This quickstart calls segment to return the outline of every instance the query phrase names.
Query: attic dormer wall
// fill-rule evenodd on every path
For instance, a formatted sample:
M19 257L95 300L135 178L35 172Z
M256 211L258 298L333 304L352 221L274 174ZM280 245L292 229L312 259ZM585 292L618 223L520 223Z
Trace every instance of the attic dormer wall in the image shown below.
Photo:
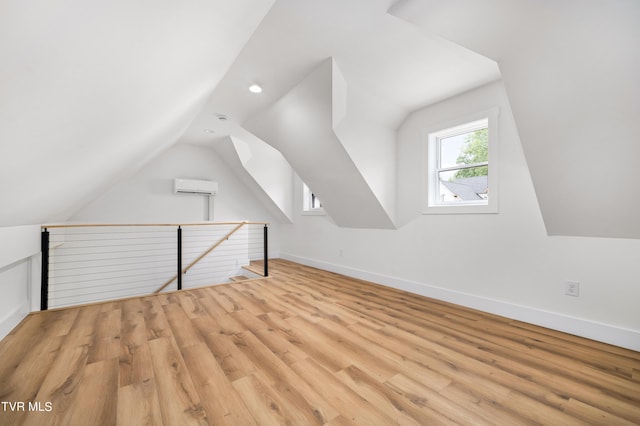
M393 15L415 24L428 34L435 34L496 61L506 87L548 234L555 235L630 238L640 238L640 197L635 196L640 175L637 161L640 156L640 102L640 2L633 0L574 0L552 1L525 0L517 1L435 0L431 1L405 0L395 4L391 11Z
M348 227L381 228L394 228L393 219L367 180L358 162L368 155L365 168L370 176L378 163L391 171L395 167L388 157L366 153L366 144L377 144L380 138L368 141L352 127L347 88L348 84L341 75L334 60L330 58L321 63L297 85L269 107L244 122L242 126L280 151L296 172L321 200L326 211L338 225ZM353 139L349 144L342 141L345 136ZM346 121L346 126L342 134L340 129ZM385 195L387 203L393 197ZM358 154L351 157L349 150ZM365 143L363 152L361 143ZM389 146L389 138L385 142ZM386 189L380 185L378 189Z
M338 227L324 216L303 216L299 210L294 213L294 224L281 226L281 250L284 257L314 266L533 323L640 350L640 318L637 314L636 302L640 296L640 266L637 261L640 240L575 237L551 237L547 235L504 86L499 81L411 113L398 132L397 152L398 230L350 229ZM499 107L499 210L497 214L421 214L426 166L424 143L427 130L444 122L494 107ZM565 280L581 282L580 298L564 296ZM299 206L300 195L296 193L293 206Z
M354 85L349 85L347 89L346 110L345 119L335 128L335 132L347 152L373 192L390 217L395 220L396 215L396 129L406 115L405 111L385 100L370 93L360 89Z
M279 222L290 223L293 208L292 201L293 170L281 154L269 145L247 132L243 132L238 136L234 135L223 138L215 143L214 148L222 157L234 172L237 178L244 182L258 200L277 218Z

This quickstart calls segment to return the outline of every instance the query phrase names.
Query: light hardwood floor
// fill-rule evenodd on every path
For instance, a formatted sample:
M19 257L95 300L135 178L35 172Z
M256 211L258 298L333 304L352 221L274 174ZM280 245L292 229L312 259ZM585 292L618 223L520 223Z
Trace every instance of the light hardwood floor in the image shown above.
M151 424L178 425L201 424L222 425L321 424L338 425L538 424L553 425L592 424L615 425L640 424L640 353L626 350L283 261L270 262L271 278L29 315L0 345L0 401L25 403L25 411L11 411L9 406L0 407L0 425L142 425ZM36 401L44 411L29 411L28 402Z

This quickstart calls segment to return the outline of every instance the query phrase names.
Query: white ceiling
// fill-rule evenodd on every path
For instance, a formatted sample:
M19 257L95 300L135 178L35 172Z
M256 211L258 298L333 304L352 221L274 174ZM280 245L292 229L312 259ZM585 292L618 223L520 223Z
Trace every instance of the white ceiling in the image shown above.
M272 4L273 0L194 0L190 1L112 0L103 2L92 0L27 1L3 0L0 7L0 193L1 197L0 226L37 223L64 220L124 176L133 173L150 159L176 142L197 114Z
M394 0L278 0L262 22L214 92L207 106L183 137L183 141L193 143L206 143L229 132L215 117L217 113L223 113L236 123L240 123L272 104L296 85L325 59L333 56L349 85L369 92L395 105L400 113L394 115L395 127L399 124L396 117L404 117L413 110L500 78L497 64L489 59L435 35L427 34L410 24L387 13ZM261 85L265 91L258 95L248 92L248 86L255 82ZM202 132L206 128L215 129L217 134L212 135Z
M637 194L640 123L640 4L639 0L400 0L277 0L223 0L155 1L3 0L0 15L0 227L63 220L118 181L131 174L177 141L209 144L275 103L328 58L332 56L349 86L395 107L383 116L369 117L369 122L387 119L386 127L395 129L409 112L500 78L504 81L549 234L640 238L640 199ZM251 83L261 83L265 91L258 96L246 90ZM221 112L230 118L226 123L216 119Z

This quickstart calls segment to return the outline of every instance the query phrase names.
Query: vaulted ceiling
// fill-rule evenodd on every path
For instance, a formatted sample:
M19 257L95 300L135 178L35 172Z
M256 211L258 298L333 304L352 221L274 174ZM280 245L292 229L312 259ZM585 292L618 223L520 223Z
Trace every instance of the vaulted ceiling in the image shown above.
M141 166L177 141L203 106L273 3L269 0L206 0L178 1L116 0L104 2L95 1L61 0L56 2L7 0L0 3L0 193L1 199L0 226L62 221L124 177L137 171Z
M387 13L393 0L330 0L319 2L311 0L279 0L265 18L214 92L209 103L185 133L181 141L214 146L239 129L247 129L282 151L297 173L321 199L327 212L340 227L393 228L395 216L395 131L411 111L500 78L497 65L494 61L433 34L426 34L414 26ZM257 96L246 89L253 83L261 84L263 92ZM291 118L297 110L295 123ZM226 120L217 120L223 114Z
M385 211L371 227L386 227L393 222L393 159L388 159L394 131L410 112L502 77L505 83L542 212L549 234L640 238L640 198L635 196L640 174L635 164L640 152L640 8L638 0L507 0L275 0L204 0L156 2L142 1L81 2L74 0L28 2L4 0L0 17L0 128L0 226L64 220L82 206L178 141L214 146L230 160L250 169L245 177L263 191L287 220L292 216L290 203L272 188L278 186L257 167L248 164L248 156L237 152L252 147L280 164L287 163L275 152L258 146L259 140L245 129L292 93L330 58L344 80L343 124L331 129L345 161L353 162L352 179L365 181L373 204L379 203ZM327 193L335 183L311 176L299 162L295 171L319 185L318 191ZM372 143L374 158L367 157L360 140L372 140L372 134L384 136ZM340 216L351 209L333 208L346 226L352 226L354 218ZM282 140L272 140L262 124L263 142L282 147ZM263 93L255 96L246 89L252 83L262 84Z

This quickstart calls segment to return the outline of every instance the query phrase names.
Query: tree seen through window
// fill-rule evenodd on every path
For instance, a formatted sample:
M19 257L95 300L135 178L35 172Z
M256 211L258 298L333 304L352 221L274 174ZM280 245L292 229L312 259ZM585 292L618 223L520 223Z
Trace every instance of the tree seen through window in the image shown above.
M461 149L460 154L457 158L457 164L473 164L487 162L489 153L488 134L488 129L484 128L466 134L464 143ZM488 176L488 165L476 167L459 169L454 176L449 180L483 176Z

